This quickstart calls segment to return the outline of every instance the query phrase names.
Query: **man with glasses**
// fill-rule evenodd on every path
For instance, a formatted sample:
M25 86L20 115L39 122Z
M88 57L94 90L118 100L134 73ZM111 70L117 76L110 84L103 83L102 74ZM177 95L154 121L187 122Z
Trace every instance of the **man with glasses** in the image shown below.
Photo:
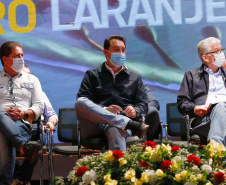
M43 113L44 103L41 86L39 80L35 76L22 71L24 65L22 45L16 42L11 41L3 44L0 49L1 59L2 64L4 68L0 73L0 185L10 185L13 180L14 164L15 166L16 149L21 151L25 156L26 160L31 164L35 161L38 156L37 154L41 147L41 145L37 143L33 143L27 144L31 137L31 125L33 120L37 120Z
M225 79L226 75L226 70L222 68L222 67L225 62L225 56L219 39L213 37L209 37L199 42L197 46L199 56L203 64L199 67L186 72L179 91L177 99L178 109L183 115L188 114L191 118L195 118L192 124L192 134L196 134L200 136L200 139L208 137L207 138L208 143L211 140L226 146L226 81Z

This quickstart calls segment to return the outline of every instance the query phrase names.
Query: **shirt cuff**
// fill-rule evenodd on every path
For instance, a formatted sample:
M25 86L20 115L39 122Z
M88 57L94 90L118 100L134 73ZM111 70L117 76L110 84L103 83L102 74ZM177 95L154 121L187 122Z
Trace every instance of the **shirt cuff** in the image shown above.
M38 107L32 107L27 110L32 110L34 112L35 116L34 121L37 121L39 117L43 114L43 109L42 109Z

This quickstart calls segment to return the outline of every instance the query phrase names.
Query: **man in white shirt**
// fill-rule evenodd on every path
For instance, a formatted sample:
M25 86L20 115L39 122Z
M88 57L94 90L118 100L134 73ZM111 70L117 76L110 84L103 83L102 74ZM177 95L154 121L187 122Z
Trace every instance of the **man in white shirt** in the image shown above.
M35 157L32 152L35 152L40 149L40 146L32 146L29 154L26 150L27 148L26 143L30 140L31 136L31 124L33 120L37 120L43 113L44 104L42 90L39 80L33 75L23 72L22 70L24 66L23 54L22 45L16 42L11 41L3 44L0 49L1 55L1 61L4 68L0 73L0 142L0 185L7 185L12 183L15 159L16 149L20 149L23 153L27 154L26 159L31 162Z
M191 70L186 72L179 91L177 100L178 106L178 110L183 114L189 114L191 118L195 116L195 118L192 124L192 133L197 134L200 136L207 137L206 141L213 140L218 143L222 144L226 146L226 80L225 82L226 74L226 70L221 67L225 62L225 55L221 46L220 40L213 37L209 37L209 38L202 40L197 46L199 56L202 62L202 66Z
M34 168L39 158L37 158L37 160L33 162L35 163L29 164L27 160L24 160L21 166L19 162L20 161L16 161L15 174L15 179L12 184L13 185L22 185L20 184L26 185L30 185L30 181L33 173ZM43 120L46 122L46 126L49 127L49 131L52 132L57 124L58 120L58 116L54 110L48 98L44 92L41 93L43 93L44 103L44 111L41 120ZM39 134L37 126L39 126L36 124L32 124L32 136L31 140L34 141L38 140L37 135L38 134ZM30 70L27 65L24 65L23 71L27 73L31 74Z

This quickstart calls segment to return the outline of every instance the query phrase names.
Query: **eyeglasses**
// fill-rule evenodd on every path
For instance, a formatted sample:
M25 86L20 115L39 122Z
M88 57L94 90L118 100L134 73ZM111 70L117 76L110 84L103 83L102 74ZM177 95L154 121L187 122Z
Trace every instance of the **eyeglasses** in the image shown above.
M213 54L211 53L215 54L218 54L222 52L224 52L225 48L223 48L223 49L211 52L205 54L203 55Z

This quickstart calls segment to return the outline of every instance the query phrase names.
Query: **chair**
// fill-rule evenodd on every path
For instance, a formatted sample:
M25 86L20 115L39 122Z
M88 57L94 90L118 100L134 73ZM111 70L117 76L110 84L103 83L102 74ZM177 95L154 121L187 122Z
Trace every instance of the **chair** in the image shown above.
M93 138L89 139L81 139L81 127L79 121L78 122L78 156L80 159L81 155L81 146L85 146L85 148L98 149L99 149L103 152L107 150L108 146L108 142L106 137ZM127 147L138 142L142 142L146 141L146 137L145 135L143 139L140 139L136 136L130 136L126 138L126 143ZM140 119L138 120L145 123L145 116L146 115L142 114Z
M107 143L107 139L106 137L102 138L82 139L81 138L80 124L77 120L75 112L75 108L60 108L59 110L58 131L58 137L59 141L64 142L68 142L72 144L72 146L63 146L59 145L54 147L54 153L70 155L78 155L79 159L81 157L81 153L84 155L96 153L101 151L105 151L108 148ZM126 139L127 146L128 145L129 145L139 141L143 141L144 140L140 140L137 136L131 136ZM81 147L84 146L84 148Z
M53 170L53 152L52 154L53 146L53 132L50 132L49 127L45 128L46 121L42 120L39 125L40 142L42 147L41 149L40 158L41 163L40 174L40 185L42 185L44 184L43 177L43 157L44 153L47 153L48 155L48 160L49 184L52 184L53 179L54 175ZM44 140L46 140L46 144L44 147ZM46 138L43 136L46 135Z
M78 144L77 119L75 113L75 109L73 108L61 108L59 109L58 126L58 131L57 129L58 136L58 140L62 142L69 143L71 143L71 145L58 145L53 148L53 150L54 154L69 155L78 155ZM92 152L88 151L85 151L85 154L89 154Z
M52 165L52 155L53 137L53 132L51 132L50 133L49 128L45 128L45 121L43 120L41 120L41 116L38 120L33 122L32 124L32 128L37 128L37 131L33 134L32 135L31 141L35 141L40 140L41 145L40 158L41 163L40 174L40 185L42 185L44 184L43 179L43 157L44 153L47 153L48 155L49 176L50 183L53 177L52 170L53 166ZM17 159L21 159L23 160L25 159L23 155L16 155ZM45 143L45 139L47 142L46 146ZM44 135L46 135L46 137L44 140Z
M188 115L187 115L184 117L180 114L177 108L177 103L168 103L167 105L166 103L167 115L167 125L165 126L166 136L167 137L169 136L167 135L174 136L180 136L182 141L187 141L187 144L189 144L190 136L191 122Z

